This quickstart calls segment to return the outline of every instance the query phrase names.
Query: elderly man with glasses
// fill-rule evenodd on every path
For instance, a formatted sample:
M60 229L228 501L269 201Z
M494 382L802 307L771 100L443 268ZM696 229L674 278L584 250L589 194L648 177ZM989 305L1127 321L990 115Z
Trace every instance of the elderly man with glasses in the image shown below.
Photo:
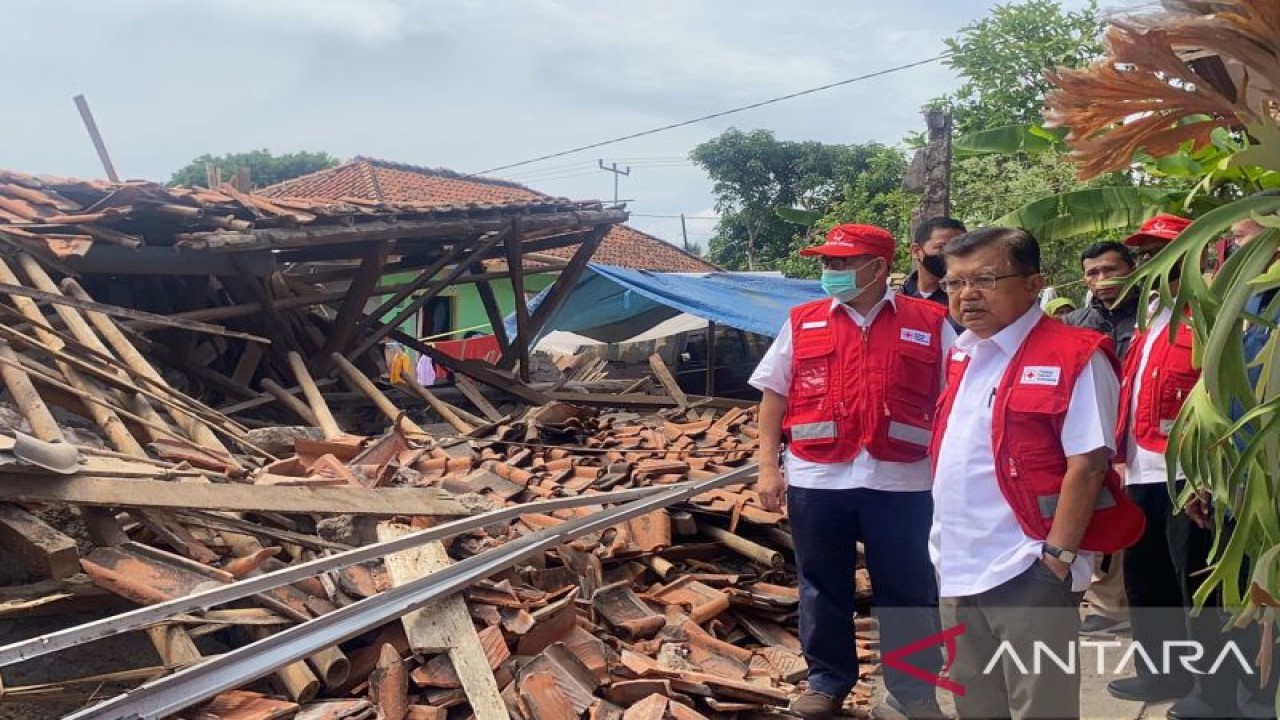
M1119 382L1111 340L1100 333L1063 324L1041 312L1036 300L1044 286L1038 242L1026 230L996 227L969 232L946 244L947 271L941 284L949 296L951 313L965 328L949 358L947 384L940 404L931 451L935 462L934 509L929 548L939 576L943 627L963 629L955 636L949 680L956 692L956 707L960 718L1079 717L1079 676L1049 661L1028 672L1035 657L1045 649L1066 660L1072 657L1080 621L1078 606L1093 569L1093 553L1116 551L1135 541L1142 531L1142 514L1126 497L1111 464Z
M800 589L800 639L808 664L808 691L792 703L792 712L806 718L827 718L837 711L859 677L854 634L856 544L862 541L881 630L882 653L905 647L938 631L936 583L926 547L932 514L928 448L945 355L954 337L941 304L897 294L886 284L896 245L892 234L875 226L850 224L833 227L822 246L806 249L800 254L819 257L823 263L822 285L829 298L796 306L749 382L761 391L758 495L767 509L779 508L785 496L795 546ZM933 685L889 667L885 679L897 711L911 718L941 717ZM935 674L941 666L941 650L935 646L912 655L912 663ZM782 438L788 442L784 475L779 464Z

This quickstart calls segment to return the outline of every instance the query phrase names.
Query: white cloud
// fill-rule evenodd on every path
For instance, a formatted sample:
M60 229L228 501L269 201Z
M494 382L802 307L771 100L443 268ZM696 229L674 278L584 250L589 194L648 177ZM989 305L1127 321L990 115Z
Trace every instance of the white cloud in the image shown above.
M278 29L295 31L313 29L331 33L348 34L366 42L398 38L407 30L406 23L409 18L406 3L399 0L206 0L205 9L220 13L237 22L264 22Z
M274 151L323 150L345 157L362 154L471 172L667 124L926 57L940 50L940 38L987 10L982 0L899 0L886 4L830 0L785 4L762 0L713 3L527 0L519 4L468 0L208 0L199 4L166 0L43 0L39 4L0 0L9 55L38 59L7 78L9 96L22 98L21 112L0 113L0 167L67 175L98 176L101 172L69 98L86 93L122 175L162 179L197 155L266 147ZM574 198L611 198L612 178L592 168L597 158L685 157L693 147L731 126L772 129L782 139L833 142L897 141L921 125L919 105L955 85L948 70L932 65L510 171L534 188ZM636 162L634 173L619 184L637 214L708 215L712 201L708 179L692 165ZM635 224L669 241L680 241L678 218ZM715 223L701 221L689 224L690 240L703 240ZM50 52L49 38L76 52ZM567 173L547 170L569 164Z

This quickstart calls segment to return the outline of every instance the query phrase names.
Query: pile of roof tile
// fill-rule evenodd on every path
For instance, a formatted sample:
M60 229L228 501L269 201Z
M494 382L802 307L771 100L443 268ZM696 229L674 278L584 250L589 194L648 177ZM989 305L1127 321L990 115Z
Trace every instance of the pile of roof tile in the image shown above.
M595 507L522 514L518 520L489 525L381 562L353 565L255 595L245 601L172 618L146 631L158 658L137 669L138 657L120 657L121 667L40 685L7 686L1 699L89 698L103 682L136 682L307 622L528 534L598 511L619 490L706 480L748 463L758 446L754 409L717 410L682 397L677 410L644 416L555 402L503 415L479 404L467 423L427 391L419 392L451 425L418 425L353 364L338 362L343 381L394 427L378 436L354 435L334 416L300 356L288 357L316 428L250 428L170 386L113 318L72 283L57 287L30 257L19 256L18 267L45 296L57 299L58 325L16 294L0 339L0 372L13 407L0 415L0 469L0 548L22 564L24 575L0 590L0 618L154 604L402 534L449 518L564 496L599 496ZM728 485L584 537L501 571L425 615L418 611L274 671L272 675L185 713L185 717L420 718L466 717L466 704L483 720L493 711L530 720L580 717L689 718L784 707L805 669L794 632L798 600L787 559L791 543L781 514L764 509L748 484ZM427 642L428 626L454 614L451 641ZM493 692L487 698L467 686L479 673ZM874 654L874 640L863 639L863 654ZM65 657L52 655L49 663L66 669ZM17 287L7 263L0 270Z
M697 718L785 707L806 670L795 633L798 597L787 556L790 542L782 514L765 510L749 485L731 485L561 546L556 551L512 567L465 591L465 606L508 713L515 718ZM496 425L480 437L390 431L378 438L345 435L324 440L302 431L284 458L240 472L239 482L288 488L348 487L371 493L395 489L439 488L458 495L473 512L565 495L607 494L613 490L709 478L749 461L757 443L754 410L687 410L646 417L555 403L529 410L521 420ZM365 514L263 512L232 515L195 507L125 523L132 541L121 547L96 547L79 559L94 587L143 605L180 597L211 581L226 582L386 537L390 523ZM265 682L225 694L183 715L190 718L444 718L470 701L448 652L414 646L403 622L368 630L342 647L279 670ZM212 610L170 626L187 636L197 662L209 642L234 646L381 592L403 580L390 563L352 566L263 594L241 607ZM447 550L456 559L491 549L525 533L551 527L596 508L530 514L454 538ZM875 657L874 627L859 623L859 652L866 661ZM848 708L864 715L871 690L860 685ZM93 594L73 576L57 591L72 596ZM407 518L419 527L430 518Z

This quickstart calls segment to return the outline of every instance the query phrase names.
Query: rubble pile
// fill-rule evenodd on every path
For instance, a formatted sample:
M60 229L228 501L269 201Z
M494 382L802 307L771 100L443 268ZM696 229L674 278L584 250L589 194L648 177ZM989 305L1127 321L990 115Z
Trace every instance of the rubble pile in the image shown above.
M180 718L519 718L697 718L774 712L784 708L806 672L795 631L798 605L784 515L763 509L747 475L605 528L523 556L505 549L624 505L646 489L689 487L746 467L758 446L754 411L719 399L687 397L659 358L650 359L661 395L641 391L647 380L607 393L561 388L602 380L603 364L590 358L564 365L551 389L535 391L508 371L473 361L447 361L470 411L446 401L458 398L408 381L395 391L372 376L369 352L298 352L304 345L278 342L285 326L266 295L238 305L269 338L205 323L212 315L177 317L98 303L70 273L56 283L45 268L50 259L19 251L0 262L0 376L8 404L0 413L0 616L8 621L98 611L108 626L133 612L285 572L460 519L480 518L467 530L220 602L192 607L122 631L141 630L155 657L117 657L118 667L83 669L67 659L81 644L52 649L51 635L34 638L30 655L2 645L7 667L23 659L59 667L59 680L37 684L3 683L0 701L92 706L120 690L190 669L286 632L327 638L306 656L245 677L237 689L188 700ZM318 619L388 597L458 563L491 556L494 570L484 579L397 618L345 628L341 642L315 633ZM152 202L156 188L116 190L112 202L136 199L139 209L107 208L144 231L145 207L189 222L204 222L204 209ZM173 386L152 359L211 384L244 401L217 409ZM208 336L243 348L224 374L191 359L210 355ZM543 232L582 225L555 207L524 229ZM211 246L252 240L243 229L185 238ZM530 403L499 410L471 380ZM357 433L354 407L374 410L380 433ZM169 344L139 335L142 326L171 328L182 341ZM864 660L875 657L874 626L862 623L859 642ZM486 234L471 259L455 259L459 273L502 238ZM282 410L305 421L302 427L262 426ZM355 311L341 312L333 327L357 338ZM860 686L847 709L865 715L871 690ZM445 218L417 219L443 234ZM40 243L84 243L42 233ZM253 423L243 413L269 406ZM257 376L265 393L244 389Z
M204 612L185 614L146 631L160 657L152 677L381 593L466 557L501 548L518 537L600 511L615 491L709 479L749 462L757 445L754 410L689 407L645 415L554 402L476 426L418 425L397 409L391 430L375 438L343 433L318 393L306 397L326 428L269 428L237 433L236 452L218 453L184 440L180 432L154 438L136 455L81 445L71 473L51 474L10 453L0 465L0 487L7 488L0 547L27 559L31 593L8 592L10 608L57 613L59 606L119 598L145 606L389 538L460 516L563 497L600 495L600 505L525 514L379 561L352 565ZM766 511L748 484L712 490L510 566L454 598L455 628L470 636L447 647L425 645L423 623L442 622L443 607L404 616L185 712L186 718L485 718L499 712L525 719L715 717L783 709L806 672L795 631L798 601L783 514ZM106 505L126 538L116 543L75 541L35 513L56 500L86 509ZM875 657L874 625L859 621L859 652L868 662ZM861 685L850 700L849 712L865 715L871 689ZM58 685L59 692L96 689L98 677ZM13 698L30 698L21 688L9 688ZM383 391L365 378L375 398Z

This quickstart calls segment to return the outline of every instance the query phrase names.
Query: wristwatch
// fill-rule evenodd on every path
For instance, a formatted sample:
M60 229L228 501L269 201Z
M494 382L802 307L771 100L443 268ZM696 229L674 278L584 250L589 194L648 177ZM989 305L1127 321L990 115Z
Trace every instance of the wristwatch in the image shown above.
M1077 552L1060 548L1046 542L1043 545L1043 554L1051 556L1069 565L1077 558Z

